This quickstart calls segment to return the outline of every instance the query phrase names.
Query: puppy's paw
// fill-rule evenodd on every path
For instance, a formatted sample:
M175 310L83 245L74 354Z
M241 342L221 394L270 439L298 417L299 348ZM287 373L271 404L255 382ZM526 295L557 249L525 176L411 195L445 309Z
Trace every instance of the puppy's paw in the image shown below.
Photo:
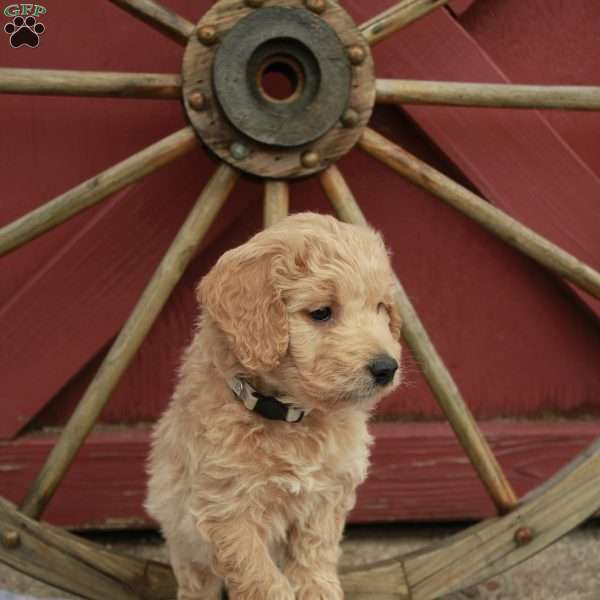
M283 580L266 585L264 583L260 586L256 585L249 586L243 585L236 589L234 586L230 586L229 593L229 600L296 600L296 596L291 586L287 580Z
M321 571L308 569L295 563L292 563L287 566L284 573L290 582L296 593L296 600L343 600L344 596L336 571L334 570Z
M301 586L296 592L296 600L344 600L344 595L339 583L317 583L313 582Z
M286 581L281 583L281 584L271 588L267 597L270 600L295 600L295 594L290 584ZM265 598L264 594L261 598Z

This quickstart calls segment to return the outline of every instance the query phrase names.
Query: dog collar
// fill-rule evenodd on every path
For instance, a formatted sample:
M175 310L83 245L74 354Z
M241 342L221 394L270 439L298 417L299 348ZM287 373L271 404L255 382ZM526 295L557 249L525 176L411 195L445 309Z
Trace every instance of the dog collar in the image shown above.
M303 409L291 404L283 402L272 396L267 396L258 392L247 382L235 377L233 377L227 382L235 397L242 402L249 411L255 412L267 419L272 420L279 420L291 423L297 423L301 421L305 415L309 413L311 409Z

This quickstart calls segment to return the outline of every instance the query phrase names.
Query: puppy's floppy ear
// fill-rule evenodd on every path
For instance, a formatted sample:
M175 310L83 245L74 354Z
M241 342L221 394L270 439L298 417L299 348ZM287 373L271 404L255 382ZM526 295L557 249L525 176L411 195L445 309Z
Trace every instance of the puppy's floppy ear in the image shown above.
M286 307L272 281L272 270L273 250L260 247L252 241L225 253L213 268L202 280L198 288L198 298L210 316L227 336L236 357L245 368L255 371L268 371L277 366L288 347L288 324Z

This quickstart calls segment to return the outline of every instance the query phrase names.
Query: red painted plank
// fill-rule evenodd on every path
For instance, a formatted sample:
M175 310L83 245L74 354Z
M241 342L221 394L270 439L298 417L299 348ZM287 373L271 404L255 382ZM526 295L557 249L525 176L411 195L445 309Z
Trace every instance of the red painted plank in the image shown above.
M351 522L469 520L493 516L493 508L447 425L433 423L390 424L377 423L371 426L377 440L372 454L373 464L368 481L360 490L357 506L351 517ZM144 464L148 446L148 430L136 429L128 431L95 432L84 447L49 508L46 519L58 525L81 528L106 528L143 527L151 524L142 507L145 490ZM483 423L482 428L518 493L522 495L546 480L600 435L600 422L522 423L504 421ZM0 494L18 502L50 448L54 438L51 434L24 437L14 442L0 444Z
M554 129L535 111L416 106L408 106L405 110L489 200L513 216L600 271L600 207L596 199L600 196L600 179L571 149ZM376 48L377 76L458 81L505 82L509 79L476 42L446 10L438 10ZM356 16L367 17L383 2L368 5L352 0L348 3ZM600 302L581 292L578 296L599 316ZM546 14L558 14L559 0L544 3ZM542 70L547 58L543 55L532 61ZM588 131L588 142L598 148L598 138ZM600 7L596 6L596 14L600 18Z
M449 7L450 7L454 15L461 15L471 8L473 4L474 4L476 0L451 0L449 3Z
M562 10L565 6L561 2L542 0L505 0L499 3L480 2L467 14L461 16L460 23L486 52L511 81L544 85L558 84L565 85L600 85L600 72L595 58L598 52L598 30L599 8L596 0L587 0L570 3L568 10ZM540 111L540 114L596 174L600 176L600 155L597 136L593 132L600 131L600 112L553 111ZM543 57L543 69L537 60L522 60L525 54L531 57ZM558 19L556 10L562 11Z

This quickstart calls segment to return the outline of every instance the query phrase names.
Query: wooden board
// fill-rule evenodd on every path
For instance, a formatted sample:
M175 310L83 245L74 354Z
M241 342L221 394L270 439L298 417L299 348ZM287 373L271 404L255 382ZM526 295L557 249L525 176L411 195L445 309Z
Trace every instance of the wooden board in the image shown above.
M595 268L600 270L600 239L597 228L599 214L596 199L600 193L600 179L568 146L556 131L536 111L411 106L404 109L480 190L489 200L541 234ZM389 40L374 51L379 77L500 83L510 80L476 42L445 9L441 9L402 32L402 44ZM545 36L544 19L558 10L559 0L537 4L540 17L534 35ZM358 2L349 2L354 14L366 18L373 9ZM600 316L600 302L582 292L578 296ZM536 63L538 70L545 68L546 61L540 58Z
M465 12L472 7L476 0L450 0L449 5L450 8L455 15L461 15Z
M371 426L376 438L369 481L360 489L358 504L351 518L352 522L463 520L477 519L492 516L494 509L448 426L440 424L406 424L376 423ZM148 430L139 428L127 431L97 432L93 434L51 504L45 518L53 523L71 527L96 527L107 528L144 527L151 524L141 508L145 492L144 466L148 448ZM600 435L600 423L579 422L546 424L503 421L484 423L483 430L517 492L521 495L541 484ZM53 442L54 436L39 434L0 444L0 493L18 502Z
M541 0L531 0L524 2L517 0L506 0L500 3L478 2L469 13L462 16L459 22L485 52L511 81L544 85L600 85L600 76L594 56L597 51L598 37L597 23L598 5L594 0L582 0L569 4L569 10L561 12L561 18L556 18L556 14L552 7L561 5ZM596 136L589 134L600 129L600 112L572 113L561 111L544 111L539 113L596 175L600 177L600 155L596 147ZM540 69L536 60L522 60L525 52L532 56L544 58L544 67Z

